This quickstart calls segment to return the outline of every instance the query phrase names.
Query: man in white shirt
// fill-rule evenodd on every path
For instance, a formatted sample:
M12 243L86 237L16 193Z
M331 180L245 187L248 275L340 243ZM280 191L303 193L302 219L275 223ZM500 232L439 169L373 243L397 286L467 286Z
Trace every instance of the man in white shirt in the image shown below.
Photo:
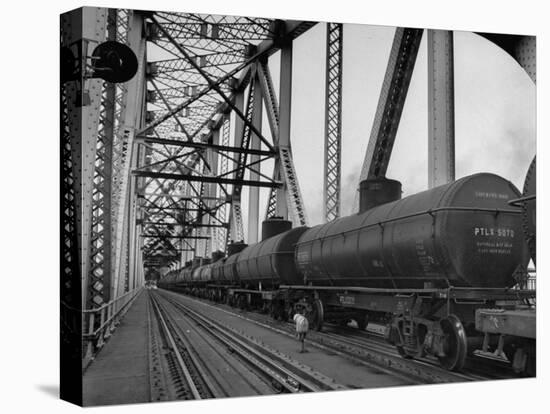
M305 349L305 337L309 327L308 320L304 315L304 311L303 306L296 310L299 312L294 315L293 319L296 324L296 330L298 339L301 343L301 350L298 352L302 353L307 352Z

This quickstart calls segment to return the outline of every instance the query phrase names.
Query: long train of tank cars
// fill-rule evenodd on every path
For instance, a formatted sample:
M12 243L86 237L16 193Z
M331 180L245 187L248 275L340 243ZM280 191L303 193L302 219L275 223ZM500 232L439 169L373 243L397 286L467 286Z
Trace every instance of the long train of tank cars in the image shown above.
M168 272L158 283L159 287L175 290L244 308L266 311L275 319L288 319L300 308L304 309L312 327L320 331L324 321L344 323L354 319L362 330L371 320L386 324L386 341L395 346L401 355L408 358L431 354L438 358L442 366L450 370L461 370L469 353L479 351L510 360L516 370L534 374L535 360L535 290L521 287L530 257L535 258L535 159L525 181L524 195L508 180L493 174L480 173L401 199L401 183L383 178L365 180L360 185L360 212L319 226L291 228L290 222L275 216L262 224L262 241L249 246L241 242L229 244L227 254L215 252L210 259L196 258L177 271ZM505 326L492 323L496 317L512 322Z

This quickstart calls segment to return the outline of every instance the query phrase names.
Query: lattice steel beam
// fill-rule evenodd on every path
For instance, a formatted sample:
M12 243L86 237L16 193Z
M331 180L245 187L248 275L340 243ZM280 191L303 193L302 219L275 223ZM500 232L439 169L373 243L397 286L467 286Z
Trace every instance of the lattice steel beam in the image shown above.
M255 186L249 188L248 219L248 231L247 244L254 244L258 242L259 232L259 187ZM262 89L260 85L260 81L258 75L258 64L256 64L255 77L254 84L257 86L249 92L254 94L253 101L254 103L251 121L253 126L260 131L262 127ZM261 147L261 137L252 132L250 138L249 149L253 151L259 151ZM260 177L259 171L249 170L249 177L251 181L258 181ZM261 157L257 154L250 154L250 164L259 163Z
M307 215L303 201L292 157L292 153L290 147L279 146L279 158L285 185L287 186L287 203L291 206L293 221L302 226L307 226L308 222Z
M230 143L230 117L227 113L223 118L222 129L222 140L221 145L227 147ZM226 252L227 243L230 233L228 228L224 231L218 231L218 246L224 246L222 251ZM217 216L220 221L229 225L227 214L227 205L225 202L218 210ZM220 164L220 172L222 175L227 173L228 167L228 157L222 157Z
M218 152L245 153L251 155L270 156L274 156L277 152L251 148L245 149L245 148L221 145L210 143L202 143L190 141L184 141L169 139L154 138L146 136L137 137L137 139L148 143L152 143L164 145L205 149L209 149Z
M90 261L92 248L93 197L99 117L102 94L102 81L98 79L82 79L65 83L62 98L66 108L61 112L67 114L61 121L66 121L68 126L65 144L64 161L65 170L71 169L70 179L66 181L68 193L67 205L68 209L64 210L71 233L76 230L76 241L73 234L67 235L65 247L71 247L63 254L78 252L78 256L70 259L79 262L81 297L80 307L85 308L88 298L88 280L92 265ZM62 46L72 48L75 56L79 55L79 46L83 57L90 56L97 45L106 39L107 9L93 8L81 8L62 16ZM74 284L76 274L72 272L72 281L68 284ZM74 210L68 203L74 203ZM69 223L74 224L73 228Z
M148 70L154 92L148 94L150 105L149 119L143 130L156 136L159 144L147 143L155 155L138 169L142 170L155 166L158 173L183 175L191 171L199 177L212 177L208 171L200 171L199 159L194 155L180 156L180 150L168 150L160 140L177 136L179 140L185 129L188 133L187 139L194 141L197 136L202 140L209 139L216 127L211 122L217 123L232 110L236 115L236 135L241 141L245 127L239 128L239 123L243 123L254 133L260 132L243 117L242 106L237 105L236 100L228 95L232 92L237 95L247 87L252 78L248 66L262 56L266 58L277 50L285 42L298 36L314 24L309 22L269 22L271 34L258 44L244 28L234 29L235 34L241 29L238 42L217 35L222 28L216 25L227 17L196 15L177 13L158 13L152 17L161 24L152 26L153 32L149 39L178 58L170 61L151 63ZM227 167L229 162L237 161L234 172L236 176L244 175L245 169L264 178L269 182L279 184L262 174L258 168L252 168L255 162L246 163L228 156L229 152L219 148L218 154L222 156L221 161L226 167L217 175L224 178L232 173ZM240 214L239 187L231 196L221 184L215 189L225 192L225 199L233 203L231 221L238 224L232 227L243 228L238 223L243 221ZM264 143L272 151L248 151L242 142L235 142L234 146L259 156L273 156L274 151L269 142L258 134ZM207 185L201 185L199 190L190 182L185 188L198 195L204 195ZM166 179L160 176L146 181L147 185L162 186L161 181ZM258 19L249 19L250 27L256 27ZM215 214L216 218L226 206L222 203ZM174 119L181 109L184 118ZM197 211L193 218L197 221L201 212ZM219 96L225 103L220 106ZM199 209L205 207L203 200Z
M148 177L183 181L224 184L231 184L237 186L253 186L270 188L274 187L276 188L282 186L281 182L274 181L270 182L255 180L248 180L236 178L226 178L206 176L198 176L190 174L184 174L166 173L150 171L134 170L133 169L132 174L138 177Z
M130 226L135 226L135 220L131 223L129 219L135 209L135 202L130 184L130 172L132 163L135 163L135 155L134 136L141 123L145 84L145 39L143 35L143 18L138 12L128 11L128 20L127 42L138 58L138 70L133 79L128 82L121 98L122 108L119 119L119 129L117 133L118 142L120 147L120 155L118 160L116 197L117 201L116 212L116 238L113 287L114 291L112 297L116 298L125 292L129 285L129 248L132 244Z
M111 287L111 250L112 246L111 203L112 168L112 151L115 122L115 111L116 85L104 81L96 153L95 171L94 176L92 233L90 251L90 266L88 280L87 308L98 307L110 301ZM108 9L107 40L116 40L117 32L117 9Z
M323 212L325 223L340 217L341 159L341 139L342 117L342 81L343 59L343 24L327 23L326 48L326 72L325 127L324 174L323 203Z
M159 27L164 34L173 44L182 55L193 66L195 70L201 74L208 84L210 88L215 90L225 102L228 106L229 105L236 114L243 119L247 127L251 129L257 136L268 148L273 149L271 145L263 136L260 130L255 127L245 116L238 107L235 106L232 101L227 95L219 86L219 80L213 80L209 75L189 54L182 45L177 42L171 37L169 33L160 26ZM152 18L153 22L158 25L158 21L153 16Z
M280 116L279 115L279 105L277 101L277 97L274 89L267 60L260 60L258 67L258 73L262 91L262 95L267 112L267 117L272 137L276 146L278 145ZM284 188L282 189L271 189L268 198L268 203L266 208L265 219L272 217L277 215L277 192L285 192ZM280 163L277 156L274 164L273 179L281 181L280 167ZM286 197L282 198L284 206L279 207L279 213L286 219L288 215L286 207ZM282 77L284 83L290 79ZM291 70L291 62L287 62L289 65ZM281 71L289 69L285 67Z
M308 225L307 216L292 157L290 128L291 122L292 73L293 57L293 50L292 43L288 39L282 44L281 51L279 121L279 134L277 142L279 146L279 156L276 163L275 178L281 177L283 182L283 187L276 192L276 214L284 218L290 217L295 225ZM287 213L290 208L290 214Z
M360 181L367 178L384 177L386 173L405 100L413 71L422 35L423 29L396 28L396 30L380 95L368 145L361 172Z

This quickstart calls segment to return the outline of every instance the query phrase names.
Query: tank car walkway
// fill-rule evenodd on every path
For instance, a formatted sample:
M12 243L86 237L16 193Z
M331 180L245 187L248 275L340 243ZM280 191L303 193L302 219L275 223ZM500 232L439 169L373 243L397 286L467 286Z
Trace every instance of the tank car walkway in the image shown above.
M137 403L148 402L150 392L148 376L148 294L143 290L135 300L110 339L96 357L84 374L83 381L83 406Z

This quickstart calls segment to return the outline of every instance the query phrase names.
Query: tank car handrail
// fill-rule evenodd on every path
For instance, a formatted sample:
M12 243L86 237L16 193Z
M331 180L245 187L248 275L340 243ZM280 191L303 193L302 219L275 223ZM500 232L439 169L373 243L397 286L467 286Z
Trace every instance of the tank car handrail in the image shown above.
M495 215L503 213L510 214L521 214L521 210L509 209L491 209L475 207L438 207L438 208L426 210L401 216L390 219L356 227L351 230L344 231L330 235L324 235L322 239L330 239L348 233L357 232L364 229L381 226L385 225L385 224L423 215L431 215L438 212L457 211L480 212L494 213ZM310 243L316 238L311 240L301 241L296 242L296 246Z

